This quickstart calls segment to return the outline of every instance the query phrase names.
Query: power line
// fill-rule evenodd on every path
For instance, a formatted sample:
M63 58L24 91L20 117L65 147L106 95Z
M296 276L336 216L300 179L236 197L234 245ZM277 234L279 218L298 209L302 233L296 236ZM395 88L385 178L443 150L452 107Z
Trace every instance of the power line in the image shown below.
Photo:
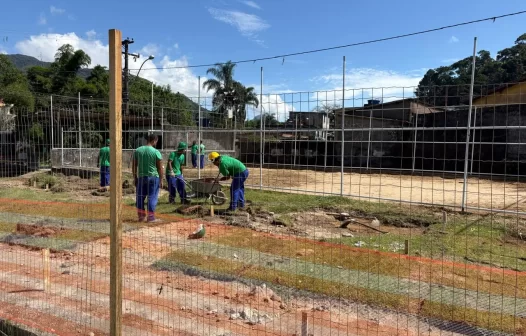
M236 64L269 60L301 55L316 53L345 48L381 42L415 36L452 28L488 21L492 21L494 22L498 19L525 14L526 10L512 13L464 22L426 30L388 37L371 40L336 46L292 53L244 60L230 62ZM219 64L225 64L225 62L218 62L220 63L181 66L155 67L147 68L143 68L142 71L151 70L174 69L209 67ZM129 69L132 70L139 70L137 69Z

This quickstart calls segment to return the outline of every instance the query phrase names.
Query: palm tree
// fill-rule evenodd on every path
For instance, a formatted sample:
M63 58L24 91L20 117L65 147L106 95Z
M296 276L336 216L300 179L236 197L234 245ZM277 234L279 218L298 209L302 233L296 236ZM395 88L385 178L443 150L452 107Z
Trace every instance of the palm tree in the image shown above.
M246 115L246 106L249 105L254 106L256 109L259 105L259 101L253 87L244 87L241 83L237 83L235 88L236 96L238 103L235 111L236 115L236 119L239 121L244 122Z
M207 74L212 74L215 78L207 79L203 84L203 88L209 91L214 90L212 101L214 112L218 113L221 117L225 117L228 109L232 109L236 115L236 119L240 121L244 121L246 116L246 105L251 105L257 107L259 103L253 87L247 88L233 79L234 69L236 65L230 61L222 64L217 63L214 67L207 69Z

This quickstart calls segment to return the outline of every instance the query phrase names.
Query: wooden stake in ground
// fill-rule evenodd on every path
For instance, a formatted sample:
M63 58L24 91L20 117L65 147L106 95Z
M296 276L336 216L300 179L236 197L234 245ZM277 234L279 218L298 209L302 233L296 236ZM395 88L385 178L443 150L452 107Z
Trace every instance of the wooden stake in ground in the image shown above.
M215 216L214 211L214 205L211 205L210 208L210 216L213 217Z
M122 57L121 53L122 47L122 35L120 31L112 28L109 32L109 79L110 123L110 206L110 335L115 336L120 336L122 332L122 216Z
M50 250L48 249L44 249L42 250L43 260L43 282L44 286L43 288L44 292L49 292L50 288Z
M302 312L302 319L301 332L301 336L308 336L308 316L307 312Z
M409 240L405 240L404 243L404 254L407 255L409 254Z

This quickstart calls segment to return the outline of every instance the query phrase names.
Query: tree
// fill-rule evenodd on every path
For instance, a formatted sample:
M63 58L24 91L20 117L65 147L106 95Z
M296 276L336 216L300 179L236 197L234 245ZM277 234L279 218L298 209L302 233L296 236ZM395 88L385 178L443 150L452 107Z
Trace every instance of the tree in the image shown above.
M29 89L29 84L27 79L22 72L17 69L5 55L0 55L0 98L3 99L6 104L13 104L18 108L26 108L29 110L33 110L34 106L34 99Z
M218 114L221 118L225 119L229 109L232 109L236 116L236 119L241 122L245 120L246 116L246 105L251 105L256 107L260 104L253 87L246 87L233 79L235 64L230 61L223 64L217 64L207 70L207 74L212 74L215 78L207 79L203 84L203 88L209 91L214 90L212 102L214 108L213 112Z
M80 91L79 84L82 85L82 82L77 81L77 73L81 68L89 66L91 63L91 58L82 50L75 50L70 44L65 44L59 48L55 56L55 61L51 64L51 69L53 73L52 80L52 86L53 92L64 94L73 94Z
M469 88L471 81L471 73L472 57L466 57L450 65L428 70L420 82L414 94L425 102L437 106L441 106L464 105L469 103ZM475 97L486 94L488 90L494 88L493 84L510 83L522 81L526 78L526 34L523 34L515 40L515 45L504 49L498 52L496 58L492 58L489 51L483 50L479 51L476 57L474 95Z
M234 90L237 97L238 102L234 112L236 117L237 121L242 123L246 118L246 106L249 105L254 106L256 109L259 105L259 101L253 87L245 87L236 81L235 89Z

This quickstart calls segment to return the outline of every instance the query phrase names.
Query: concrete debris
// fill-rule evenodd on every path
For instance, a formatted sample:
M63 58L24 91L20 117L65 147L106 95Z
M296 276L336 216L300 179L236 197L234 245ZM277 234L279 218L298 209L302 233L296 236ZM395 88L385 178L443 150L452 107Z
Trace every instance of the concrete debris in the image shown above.
M377 218L375 218L372 220L370 225L374 227L380 227L381 223L380 222Z
M354 246L358 247L362 247L366 245L366 243L362 241L359 241L355 243Z
M265 323L270 321L273 319L267 314L261 314L256 310L252 310L248 308L244 308L237 311L232 309L226 312L230 316L230 320L242 320L249 325L253 325Z

